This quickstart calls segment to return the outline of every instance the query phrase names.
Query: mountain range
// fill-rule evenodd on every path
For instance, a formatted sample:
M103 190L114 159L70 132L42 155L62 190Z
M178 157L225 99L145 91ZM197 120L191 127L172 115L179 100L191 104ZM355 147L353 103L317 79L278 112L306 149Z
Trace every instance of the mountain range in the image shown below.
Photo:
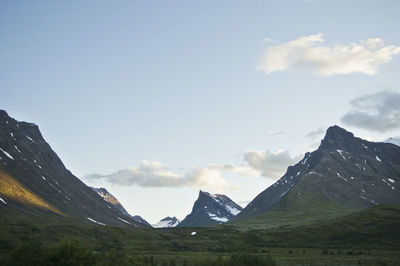
M271 212L281 217L293 214L301 210L318 213L314 218L322 217L327 210L333 211L336 216L384 203L400 203L400 147L394 144L396 139L387 140L392 143L370 142L356 137L351 133L337 126L333 126L328 129L318 149L310 153L306 153L302 160L293 166L289 166L286 172L279 180L256 196L244 209L225 195L216 194L200 191L191 211L181 222L175 217L166 217L153 227L202 227L213 226L229 222L237 223L245 221L250 224L257 218L264 224L272 224ZM136 227L152 227L149 223L139 216L131 216L118 200L104 188L90 188L70 172L42 136L38 126L32 123L21 122L9 117L5 111L0 110L0 208L2 221L9 221L23 217L38 217L44 221L50 219L66 222L70 221L101 226ZM314 217L308 212L307 217Z

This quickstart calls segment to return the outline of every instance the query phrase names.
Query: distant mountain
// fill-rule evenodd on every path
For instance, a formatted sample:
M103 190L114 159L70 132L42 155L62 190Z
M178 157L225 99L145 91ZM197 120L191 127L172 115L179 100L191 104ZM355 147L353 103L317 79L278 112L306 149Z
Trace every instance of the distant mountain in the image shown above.
M154 228L165 228L176 227L181 222L175 217L166 217L158 222L158 223L153 225Z
M385 140L384 142L386 143L390 143L394 144L398 146L400 146L400 137L392 137L390 138Z
M217 194L211 194L200 190L198 198L195 202L192 211L178 226L210 226L219 224L224 223L229 221L242 210L242 207L237 204L225 195Z
M118 200L116 197L115 197L104 188L97 188L91 187L96 193L102 197L105 202L109 203L111 207L116 209L124 215L128 216L140 223L141 223L146 226L151 227L151 224L150 224L144 219L140 216L137 215L133 216L130 215Z
M351 133L337 126L333 126L328 129L325 136L317 150L311 153L306 153L303 159L295 165L288 168L286 174L271 186L266 189L250 202L236 218L237 220L244 219L272 210L294 210L312 208L319 206L338 206L349 208L360 208L372 206L381 203L400 203L400 147L385 143L376 143L357 138Z
M43 138L37 125L30 123L17 121L9 116L5 111L0 110L0 200L2 219L19 219L24 216L33 217L51 216L55 219L72 219L91 224L122 226L143 226L139 222L116 208L112 208L109 203L105 202L98 194L67 170L57 155Z

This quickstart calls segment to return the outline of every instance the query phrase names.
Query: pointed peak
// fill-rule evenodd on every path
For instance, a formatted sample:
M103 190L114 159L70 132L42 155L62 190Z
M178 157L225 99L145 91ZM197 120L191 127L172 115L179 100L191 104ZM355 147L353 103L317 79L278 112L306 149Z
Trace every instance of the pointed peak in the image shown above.
M328 128L325 136L321 143L321 147L325 147L333 145L336 147L342 147L348 145L349 143L350 142L354 140L354 134L336 125L335 125Z
M336 125L329 127L326 132L325 138L329 137L330 138L340 137L341 136L354 137L354 134Z

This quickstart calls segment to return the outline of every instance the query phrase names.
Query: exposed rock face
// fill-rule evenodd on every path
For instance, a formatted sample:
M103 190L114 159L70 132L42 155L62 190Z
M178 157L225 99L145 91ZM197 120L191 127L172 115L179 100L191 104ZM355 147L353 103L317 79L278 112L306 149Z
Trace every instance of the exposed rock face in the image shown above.
M178 226L210 226L219 224L224 223L229 221L242 210L242 207L235 203L231 199L224 195L218 194L211 194L207 192L200 191L198 199L195 202L192 211Z
M295 165L289 167L285 175L261 193L246 206L236 219L245 219L273 209L310 208L317 203L334 204L351 208L369 207L381 203L400 203L400 147L391 144L370 142L356 137L351 133L337 126L333 126L328 129L325 136L317 150L311 153L306 153L303 159Z

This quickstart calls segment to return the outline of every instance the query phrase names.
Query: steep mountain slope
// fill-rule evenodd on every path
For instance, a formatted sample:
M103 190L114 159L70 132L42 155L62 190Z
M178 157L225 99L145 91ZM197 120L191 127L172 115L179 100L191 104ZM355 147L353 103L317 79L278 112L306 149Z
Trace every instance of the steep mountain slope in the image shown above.
M198 199L195 202L192 211L178 226L210 226L227 222L230 220L242 210L242 207L235 203L231 199L224 195L216 194L211 194L207 192L200 191Z
M117 210L122 214L130 217L140 223L141 223L146 226L151 227L151 223L150 225L145 219L138 215L133 216L129 214L116 197L115 197L104 188L97 188L91 187L98 195L102 197L105 202L109 203L109 205Z
M156 224L153 225L154 228L169 228L178 226L180 222L176 217L165 217L165 218L161 220Z
M102 225L137 226L141 225L129 216L110 206L95 192L67 170L60 159L43 138L37 125L30 123L16 121L4 111L0 110L0 196L3 202L0 207L0 211L4 210L14 214L13 216L28 216L55 215L61 219L73 219ZM11 215L6 215L7 219L11 219Z
M235 219L246 219L268 211L285 210L302 210L320 207L321 209L334 208L358 208L369 207L381 203L400 203L400 188L398 184L400 180L400 147L390 144L369 142L356 137L351 133L337 126L329 128L318 149L311 153L306 153L303 159L295 165L289 167L285 175L251 201Z

